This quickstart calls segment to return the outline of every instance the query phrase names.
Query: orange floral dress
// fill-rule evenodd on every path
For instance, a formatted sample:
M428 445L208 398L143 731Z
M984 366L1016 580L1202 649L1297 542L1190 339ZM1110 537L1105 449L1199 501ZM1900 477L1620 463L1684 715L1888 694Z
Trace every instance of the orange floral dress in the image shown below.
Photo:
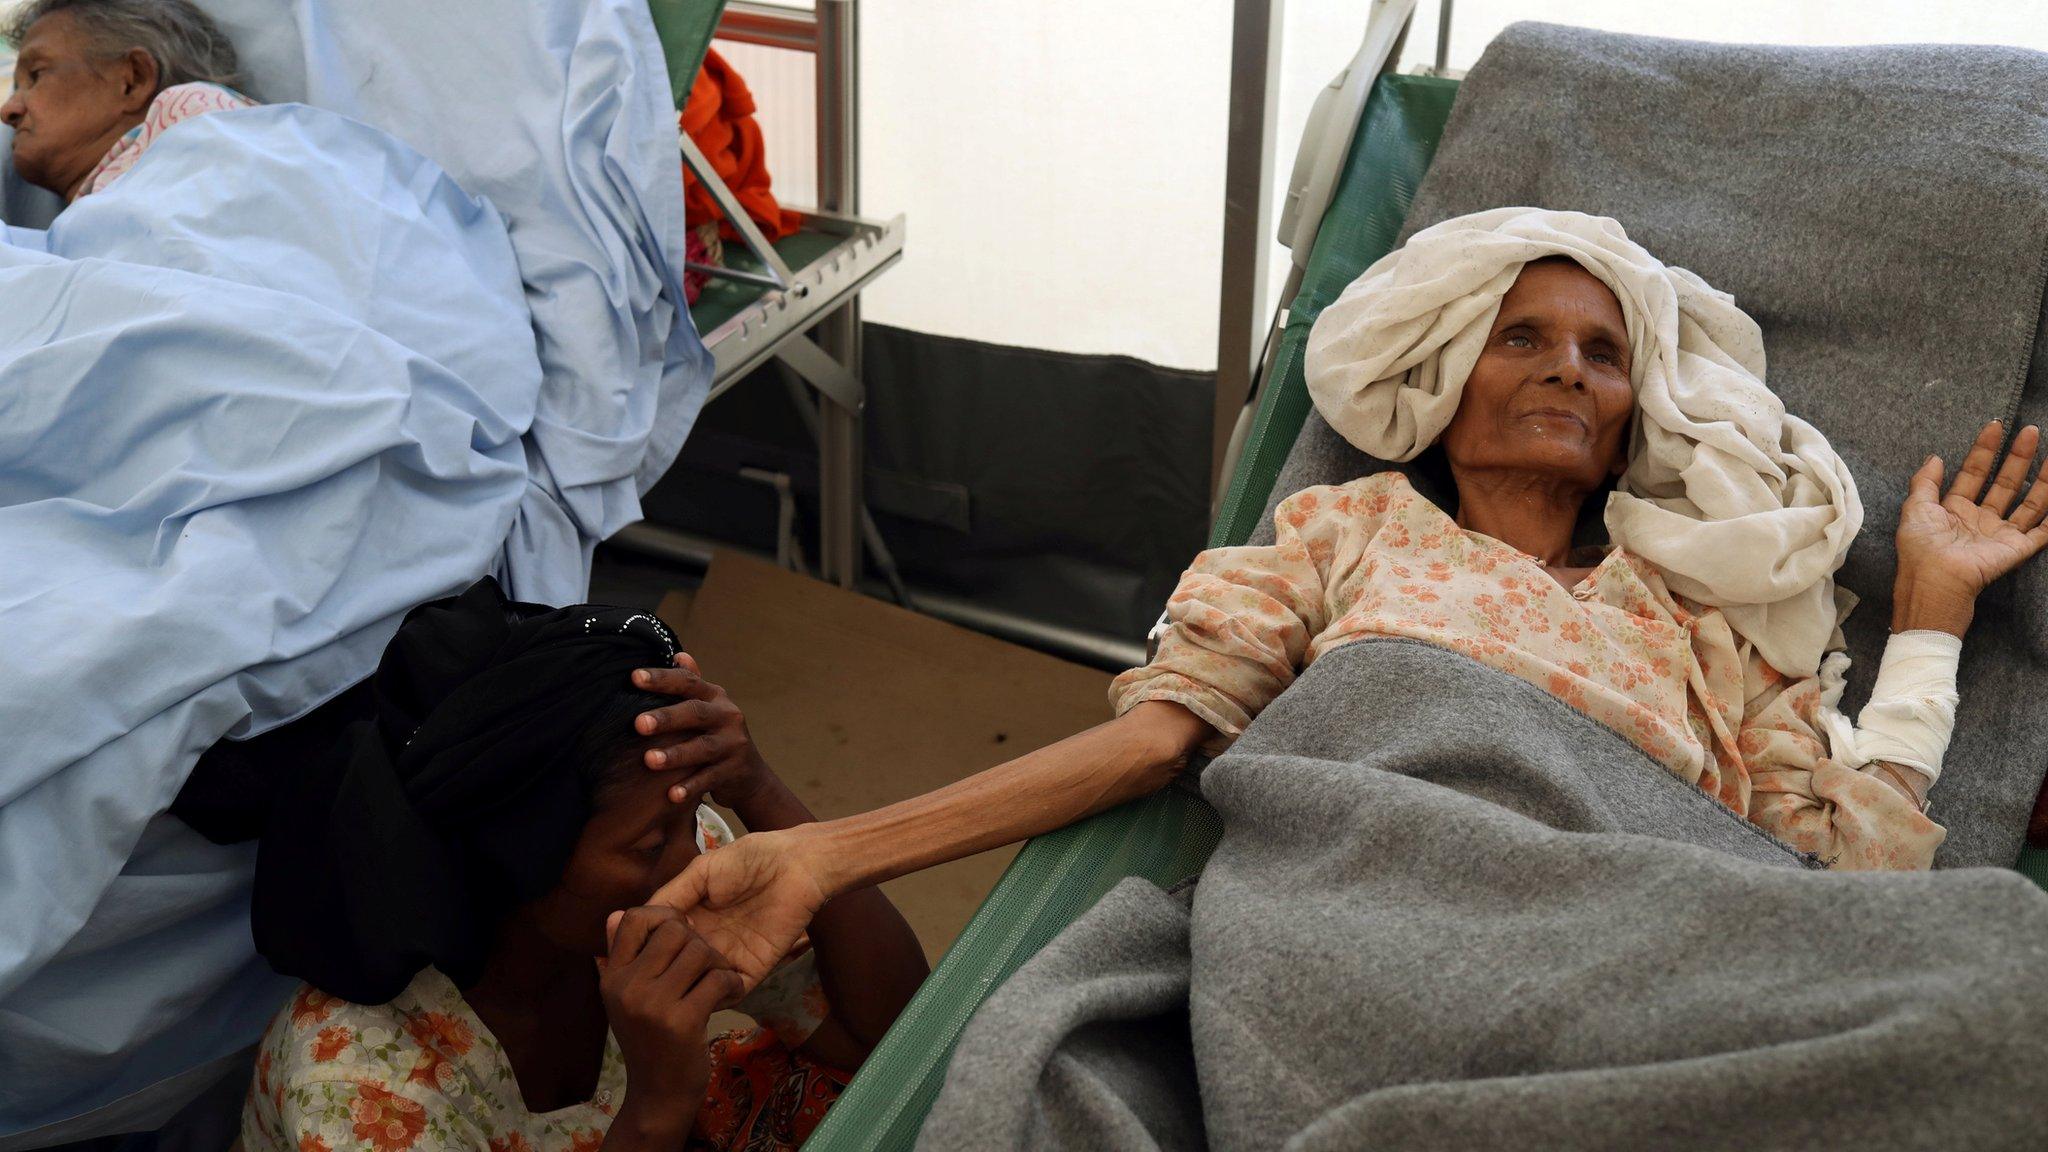
M358 1149L380 1152L593 1152L600 1147L627 1090L626 1070L615 1039L608 1037L596 1090L589 1101L542 1113L527 1111L511 1066L497 1042L446 976L429 968L389 1005L368 1006L342 1001L304 985L273 1022L261 1044L254 1081L244 1107L242 1145L246 1152L339 1152ZM797 1050L810 1029L785 1017L775 1026L733 1031L710 1041L711 1077L687 1149L719 1152L743 1148L777 1152L798 1148L848 1081L846 1075L810 1060ZM742 1003L742 1010L763 1011L756 1003Z
M304 984L271 1024L259 1046L255 1075L243 1112L241 1145L246 1152L447 1152L597 1152L625 1096L626 1069L615 1038L608 1036L593 1098L542 1114L527 1111L509 1059L448 977L428 967L390 1004L372 1006L343 1001ZM799 1049L830 1013L812 954L805 952L784 962L736 1006L760 1026L728 1032L708 1042L711 1074L686 1152L794 1152L810 1134L851 1077L811 1059ZM699 807L699 849L709 851L735 838L714 810Z
M1180 702L1218 730L1208 752L1220 751L1311 662L1334 647L1368 637L1403 637L1440 645L1533 683L1635 743L1649 756L1784 842L1841 869L1927 869L1946 832L1900 791L1867 770L1850 770L1830 759L1819 718L1823 692L1818 678L1786 678L1757 656L1717 611L1671 593L1651 564L1615 548L1579 583L1566 589L1534 558L1485 535L1464 530L1397 473L1385 472L1342 485L1309 488L1281 502L1272 546L1214 549L1199 555L1168 602L1168 622L1155 659L1116 678L1110 694L1119 714L1148 699Z

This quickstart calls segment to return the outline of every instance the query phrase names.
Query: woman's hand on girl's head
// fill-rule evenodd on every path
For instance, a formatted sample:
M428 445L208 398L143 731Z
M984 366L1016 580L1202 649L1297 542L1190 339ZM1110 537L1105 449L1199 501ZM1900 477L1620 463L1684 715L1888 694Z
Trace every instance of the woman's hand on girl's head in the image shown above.
M828 897L826 887L803 853L806 837L815 824L789 830L751 833L698 858L653 896L651 903L675 910L737 970L745 989L751 990L789 953Z
M707 796L737 811L775 778L753 743L743 714L722 687L704 680L693 658L680 653L673 668L642 669L633 673L633 685L643 690L682 698L681 702L641 714L634 723L640 735L663 738L645 753L645 764L652 770L678 770L682 775L669 794L676 802L699 801Z
M1981 431L1945 494L1942 490L1943 462L1931 456L1914 475L1902 510L1896 539L1899 557L1892 630L1935 629L1961 636L1973 616L1975 599L1988 585L2020 566L2048 544L2048 486L2038 477L2028 486L2026 478L2040 446L2040 429L2029 425L2016 435L2002 464L1993 470L2003 429L1995 420Z
M722 956L673 909L643 906L618 915L611 937L609 955L600 962L600 988L612 1032L618 1040L632 1090L619 1117L631 1133L670 1147L679 1147L689 1130L707 1086L710 1068L705 1035L710 1014L738 999L742 980Z

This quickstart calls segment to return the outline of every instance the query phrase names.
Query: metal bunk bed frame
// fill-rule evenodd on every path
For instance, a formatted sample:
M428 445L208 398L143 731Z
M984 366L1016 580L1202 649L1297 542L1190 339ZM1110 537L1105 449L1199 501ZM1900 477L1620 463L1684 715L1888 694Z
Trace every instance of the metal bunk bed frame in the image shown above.
M690 266L713 277L759 288L759 294L699 334L716 364L707 404L772 360L787 369L784 380L819 449L819 575L849 589L860 577L864 544L901 599L905 598L891 560L865 508L862 494L864 385L861 376L859 292L901 257L906 233L903 215L882 222L858 216L858 99L857 0L818 0L814 11L741 0L650 0L650 11L667 53L675 103L680 110L712 38L811 53L816 59L818 209L802 211L801 233L832 238L830 248L794 267L759 230L689 136L678 131L680 157L713 198L739 236L753 267ZM704 545L692 536L642 521L623 530L611 542L628 549L668 558L700 558Z

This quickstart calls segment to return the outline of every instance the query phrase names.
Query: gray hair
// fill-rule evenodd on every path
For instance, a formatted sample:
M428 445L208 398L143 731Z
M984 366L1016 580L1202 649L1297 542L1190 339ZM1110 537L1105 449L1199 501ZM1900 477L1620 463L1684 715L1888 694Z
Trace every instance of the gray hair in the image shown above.
M18 48L35 22L59 12L70 12L93 51L115 57L137 48L150 54L157 67L159 89L190 82L207 82L235 88L241 85L235 48L210 17L188 0L32 0L0 26L0 35Z

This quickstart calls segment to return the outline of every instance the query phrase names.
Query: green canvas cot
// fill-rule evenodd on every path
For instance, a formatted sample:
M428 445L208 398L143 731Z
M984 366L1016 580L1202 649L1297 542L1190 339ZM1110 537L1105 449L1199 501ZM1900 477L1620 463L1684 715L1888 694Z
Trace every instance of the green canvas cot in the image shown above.
M1177 786L1035 839L1024 848L805 1147L818 1152L878 1152L911 1148L941 1084L961 1030L988 995L1042 947L1125 877L1141 877L1167 888L1199 873L1221 832L1218 816L1193 790ZM1245 543L1269 503L1274 483L1311 409L1301 363L1308 332L1321 310L1370 264L1390 251L1440 138L1459 85L1453 79L1384 73L1373 83L1294 298L1286 303L1286 319L1249 432L1210 537L1211 548ZM649 0L668 56L679 107L724 5L702 0ZM2048 889L2048 850L2028 848L2017 864L2019 871Z
M986 997L1039 949L1125 877L1139 876L1166 888L1198 873L1221 832L1217 815L1193 792L1175 787L1029 842L805 1148L832 1151L909 1149L938 1091L961 1029ZM1281 468L1311 409L1301 363L1308 330L1323 309L1368 265L1390 251L1443 129L1458 87L1456 81L1425 76L1383 75L1376 80L1287 318L1253 424L1210 538L1211 548L1244 543L1263 514ZM2028 848L2017 865L2023 874L2048 889L2048 851Z
M651 19L663 48L674 104L678 112L683 109L726 6L725 0L648 0ZM756 282L713 278L689 310L700 334L712 333L771 290ZM840 236L802 229L772 244L790 268L805 268L820 259L840 242ZM742 244L732 244L725 255L729 265L744 272L761 273L765 268Z

